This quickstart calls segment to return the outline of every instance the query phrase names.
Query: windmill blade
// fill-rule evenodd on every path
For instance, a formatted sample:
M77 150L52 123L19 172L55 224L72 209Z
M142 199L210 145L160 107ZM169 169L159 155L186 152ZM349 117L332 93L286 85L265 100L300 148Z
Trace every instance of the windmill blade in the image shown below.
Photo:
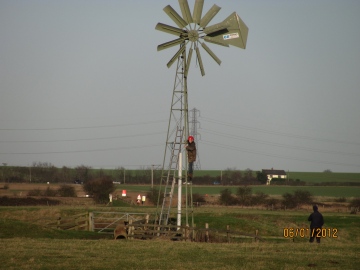
M166 14L179 26L177 27L183 28L187 25L186 21L169 5L163 9Z
M202 10L203 10L204 0L196 0L194 5L193 18L193 22L199 25L201 20Z
M202 46L208 53L219 65L221 64L221 60L217 57L205 43L201 43Z
M223 22L210 26L204 29L204 33L208 34L208 35L212 33L218 32L224 30L226 30L230 25L230 23L226 21L223 21Z
M193 50L194 49L190 48L188 57L185 70L184 76L187 77L190 65L193 52Z
M201 20L200 25L203 28L205 28L208 24L220 10L221 8L214 4L211 9L207 12Z
M206 75L205 74L205 73L202 61L200 52L199 47L196 47L196 51L197 57L201 72L202 76Z
M226 47L230 47L229 44L226 43L221 41L222 40L215 40L214 38L207 36L206 35L203 39L208 42L211 43L218 45L220 45Z
M193 21L190 10L189 5L187 0L179 0L179 3L182 14L184 19L187 23L188 24L192 23Z
M178 52L174 55L172 59L168 62L167 67L170 68L171 66L178 58L184 51L186 48L186 46L181 46L181 47Z
M183 38L178 38L180 39L176 39L159 45L158 44L157 51L159 51L175 46L179 45L185 41Z
M180 36L186 33L186 31L182 29L167 25L162 23L158 23L155 28L157 30L161 31L178 36Z

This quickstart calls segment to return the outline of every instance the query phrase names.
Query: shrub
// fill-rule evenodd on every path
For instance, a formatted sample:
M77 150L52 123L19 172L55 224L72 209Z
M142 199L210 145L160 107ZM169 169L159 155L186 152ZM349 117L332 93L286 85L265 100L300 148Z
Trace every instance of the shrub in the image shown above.
M355 198L350 202L349 206L352 207L356 208L360 208L360 198Z
M39 189L36 189L32 190L28 191L27 197L28 196L42 196L42 191Z
M57 191L56 190L52 190L49 186L45 191L41 192L42 197L43 196L54 197L57 195Z
M109 177L106 176L101 178L91 180L86 182L83 186L84 191L89 195L93 197L94 201L97 203L104 203L109 201L109 194L113 192L115 189L113 182Z
M240 187L237 189L237 193L238 201L241 205L251 205L252 201L252 189L250 187L244 186L245 187Z
M336 197L335 202L340 202L338 203L345 202L346 202L346 198L344 197L339 197L341 198L337 198Z
M193 202L203 203L207 202L206 201L203 195L196 193L194 194L193 195Z
M276 208L280 205L280 201L278 199L274 198L270 198L266 200L265 205L267 208L268 209L278 209Z
M294 194L287 193L283 194L283 205L287 208L293 208L298 207L303 204L311 204L313 203L313 199L311 193L308 191L300 190L296 190L294 193Z
M223 190L220 193L219 203L223 205L233 205L237 203L237 199L232 196L231 190L227 189Z
M269 196L269 195L262 192L257 192L256 194L252 196L251 201L252 203L250 204L255 205L259 205L263 204L265 205L267 204L267 200Z
M297 203L295 199L293 194L287 193L286 193L282 195L283 199L283 203L282 201L283 206L287 207L288 208L295 208L297 205Z
M59 196L64 197L76 197L77 195L74 187L69 185L61 185L58 190L58 192L57 190Z

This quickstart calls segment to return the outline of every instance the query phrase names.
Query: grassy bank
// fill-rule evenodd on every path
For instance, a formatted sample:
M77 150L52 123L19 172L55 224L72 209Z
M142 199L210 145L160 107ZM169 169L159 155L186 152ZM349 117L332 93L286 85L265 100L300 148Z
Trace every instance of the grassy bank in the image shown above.
M310 267L325 269L358 269L360 246L360 216L343 213L324 212L325 223L324 227L337 230L336 239L333 235L323 238L321 244L310 244L307 237L296 236L292 238L284 236L284 229L293 228L308 228L308 211L270 211L219 206L195 208L194 216L197 227L204 227L206 222L212 230L223 230L228 224L233 231L251 234L258 230L261 238L259 242L249 239L228 243L212 243L178 242L160 239L154 240L112 240L111 236L98 234L90 232L62 231L42 227L41 219L45 218L70 215L85 211L111 211L128 212L145 211L151 214L155 212L155 207L123 207L119 208L111 207L96 207L92 208L70 207L0 207L0 269L7 269L306 269Z
M46 239L30 239L16 238L11 240L7 239L2 241L2 248L7 252L0 252L0 263L2 269L114 269L306 269L310 267L325 269L358 269L358 255L360 251L359 244L345 244L340 242L323 244L295 243L289 242L273 244L267 243L219 244L194 243L186 242L140 241L77 240L64 240L58 239L50 241Z

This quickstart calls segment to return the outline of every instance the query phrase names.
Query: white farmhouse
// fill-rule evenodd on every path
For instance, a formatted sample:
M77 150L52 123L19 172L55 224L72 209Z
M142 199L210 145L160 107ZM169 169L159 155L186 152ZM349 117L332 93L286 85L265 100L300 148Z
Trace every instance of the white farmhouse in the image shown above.
M287 175L285 171L283 170L274 170L273 168L271 169L262 169L262 173L266 175L267 177L267 185L270 185L270 183L273 178L286 179L287 177Z

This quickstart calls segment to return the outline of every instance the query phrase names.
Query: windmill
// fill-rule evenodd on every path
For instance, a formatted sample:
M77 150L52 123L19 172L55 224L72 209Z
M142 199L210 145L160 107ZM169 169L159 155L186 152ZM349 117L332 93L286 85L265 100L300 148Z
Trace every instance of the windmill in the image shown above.
M161 207L161 212L158 216L159 224L168 224L176 180L178 178L178 194L177 225L181 225L181 217L182 207L181 200L183 163L186 173L187 169L187 162L182 163L182 156L186 160L186 152L183 156L182 154L186 140L189 134L188 101L187 78L194 50L202 77L205 73L201 55L200 48L202 48L220 65L221 61L213 52L206 43L210 43L226 47L233 46L245 49L248 32L248 28L235 11L223 21L219 23L208 26L211 21L221 9L221 8L214 4L204 16L202 16L204 0L195 0L193 12L192 15L187 0L178 0L180 7L182 16L168 4L163 10L178 27L176 27L161 23L156 24L155 29L178 37L168 42L158 45L157 50L159 51L179 46L178 50L166 65L169 69L177 60L177 67L173 92L168 129L165 151L164 155L162 175L160 183L165 185ZM189 220L188 213L190 208L192 214L192 188L188 184L187 174L185 174L185 195L186 200L185 205L186 225L189 225ZM158 210L160 207L161 184L160 186L158 205ZM194 225L193 216L192 217L192 225Z

